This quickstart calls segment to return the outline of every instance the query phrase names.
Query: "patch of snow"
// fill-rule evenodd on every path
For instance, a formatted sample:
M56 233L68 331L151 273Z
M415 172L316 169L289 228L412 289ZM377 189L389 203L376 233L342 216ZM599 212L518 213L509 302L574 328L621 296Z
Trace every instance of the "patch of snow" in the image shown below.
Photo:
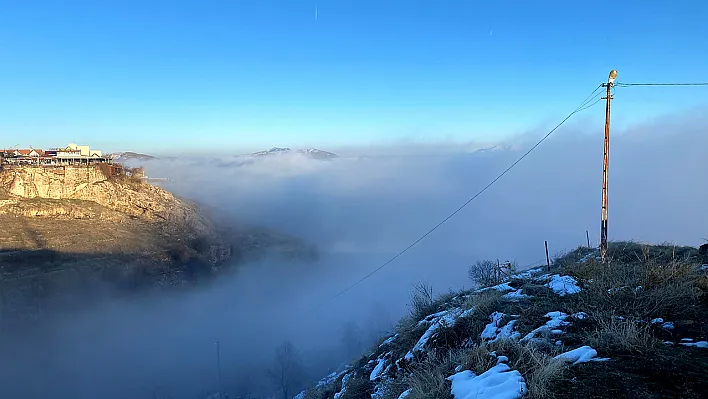
M553 359L562 360L568 362L572 362L572 364L577 364L586 362L591 361L606 361L610 358L597 358L597 351L589 346L583 346L576 349L558 355Z
M445 311L439 312L433 315L426 317L424 321L432 316L436 316L430 322L432 323L423 335L409 352L405 355L404 359L408 361L413 360L415 352L423 352L426 344L434 335L441 326L452 326L458 317L464 312L459 308L454 308Z
M333 372L324 378L319 381L316 385L316 387L320 387L331 384L348 371L348 370L349 365L342 370Z
M560 296L575 294L581 291L581 288L577 285L577 281L573 277L569 276L561 276L556 274L551 276L550 277L550 281L544 286L551 288L554 292Z
M386 360L382 358L379 358L376 366L373 370L370 375L370 381L375 381L380 376L383 371L386 364Z
M535 329L522 338L521 342L529 341L530 340L535 339L536 335L542 333L547 332L558 335L564 332L558 328L561 327L571 325L566 320L568 316L565 312L555 311L553 312L549 312L544 316L551 319L543 325Z
M522 289L518 289L518 290L511 292L508 293L502 296L506 299L508 299L514 301L518 301L522 299L529 298L530 298L530 296L522 293Z
M652 319L651 322L653 324L664 323L664 319L659 317L659 318Z
M395 334L384 341L378 346L381 347L391 344L398 336L398 333Z
M470 316L474 312L475 308L473 307L467 310L466 310L459 315L459 318L462 318Z
M352 376L352 373L348 373L343 377L341 390L334 395L334 399L338 399L345 393L347 388L348 388L349 382Z
M503 313L494 311L490 317L491 322L487 325L481 334L481 339L494 339L496 336L499 329L499 324L504 315Z
M517 399L522 397L527 391L525 380L521 374L516 370L511 370L509 366L503 363L499 363L482 374L477 377L473 372L468 370L457 373L447 378L452 382L451 392L455 399Z
M462 371L463 367L462 365L458 365L455 369L454 371L457 373L458 372Z
M662 328L668 330L672 330L676 327L675 326L673 322L665 322L662 324Z
M502 363L508 362L509 360L510 359L506 356L499 356L497 359L497 364Z
M583 320L589 317L586 312L577 312L579 313L574 313L571 317L575 318L579 320Z
M304 399L306 394L306 391L304 390L297 395L292 398L295 399Z
M512 320L501 327L499 326L501 321L506 314L494 311L490 317L491 322L486 326L480 336L484 340L490 340L490 342L495 342L501 339L518 339L521 334L513 330L514 326L517 320Z
M704 348L708 349L708 341L699 341L697 342L687 342L681 343L681 345L689 347L693 347Z
M398 398L399 399L404 399L408 397L412 391L410 388L402 393L401 394Z
M682 338L681 341L684 342L691 342L694 340L690 338Z
M501 292L515 291L515 289L514 288L510 286L508 282L506 282L490 287L482 288L475 291L477 293L483 292L491 290L495 290Z
M556 347L557 346L562 346L562 341L558 340L555 342Z
M531 278L533 274L537 273L542 271L544 269L542 267L538 267L536 268L530 269L520 273L510 276L511 279L526 279Z
M448 310L444 310L427 316L420 321L418 322L418 326L421 326L422 324L435 322L435 320L443 316L448 313Z
M703 264L700 268L701 271L708 271L708 264Z

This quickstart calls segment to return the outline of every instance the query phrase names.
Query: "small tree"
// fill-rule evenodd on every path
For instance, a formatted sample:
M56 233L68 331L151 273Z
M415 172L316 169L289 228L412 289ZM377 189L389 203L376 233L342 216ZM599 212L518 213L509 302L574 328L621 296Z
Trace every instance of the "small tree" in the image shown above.
M484 260L482 261L478 261L469 268L468 272L469 278L475 282L479 286L485 287L494 285L499 283L499 273L497 273L497 265L494 261L488 260Z
M276 348L272 367L267 370L267 374L273 383L282 395L282 399L290 399L292 395L304 382L304 368L298 352L292 342L286 340Z

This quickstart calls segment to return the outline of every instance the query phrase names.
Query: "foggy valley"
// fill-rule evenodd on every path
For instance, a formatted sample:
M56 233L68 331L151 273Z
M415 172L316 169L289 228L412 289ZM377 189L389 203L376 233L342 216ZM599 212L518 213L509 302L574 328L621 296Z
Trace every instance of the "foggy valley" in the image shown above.
M275 348L286 339L292 342L302 355L309 381L315 381L356 358L343 332L347 323L355 323L361 331L358 351L366 351L408 311L411 287L418 282L430 283L437 294L473 285L466 275L469 265L480 259L510 260L525 268L545 264L544 240L548 241L552 257L586 244L586 229L594 246L599 238L602 139L601 130L588 128L581 120L567 124L516 167L452 219L386 267L341 295L336 296L398 253L474 195L546 133L540 128L505 142L513 148L479 152L453 147L428 151L425 144L379 147L376 157L345 157L324 161L297 154L267 157L242 165L231 165L232 154L215 154L221 163L200 162L201 158L163 158L141 161L149 177L169 179L155 183L176 195L199 203L214 217L270 228L317 246L318 261L288 261L275 257L240 266L214 281L184 292L134 295L40 321L31 330L6 330L0 341L0 396L6 398L194 398L226 387L232 395L248 392L262 396L274 392L264 372L272 362ZM636 240L656 244L670 237L675 243L698 246L706 236L708 188L705 183L708 113L705 109L689 114L669 115L613 133L608 231L612 240ZM216 340L220 349L221 388L217 368Z

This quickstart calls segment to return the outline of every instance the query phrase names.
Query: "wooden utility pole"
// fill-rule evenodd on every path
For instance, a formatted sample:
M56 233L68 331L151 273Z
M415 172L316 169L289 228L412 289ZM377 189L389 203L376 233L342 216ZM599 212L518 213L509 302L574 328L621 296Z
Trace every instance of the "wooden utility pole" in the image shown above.
M606 97L602 98L606 100L606 114L605 127L604 148L603 171L602 204L601 227L600 254L603 263L605 263L607 254L608 206L608 178L609 160L610 126L610 103L612 99L611 89L617 76L617 70L612 70L609 75L608 82L601 85L606 88Z

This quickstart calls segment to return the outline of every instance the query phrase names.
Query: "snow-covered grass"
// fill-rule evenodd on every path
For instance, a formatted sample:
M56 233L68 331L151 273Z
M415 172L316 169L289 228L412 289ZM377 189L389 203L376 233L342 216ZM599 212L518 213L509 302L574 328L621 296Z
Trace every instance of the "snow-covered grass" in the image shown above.
M571 323L565 320L569 317L566 313L558 311L546 313L544 317L551 318L545 324L533 330L521 339L522 342L529 342L534 340L541 336L544 336L549 334L558 335L564 334L560 328L570 325Z
M693 347L704 348L708 349L708 341L700 341L696 342L682 342L679 344L688 347Z
M510 320L506 323L502 325L502 321L506 315L499 312L495 312L490 315L490 323L486 325L480 336L481 339L486 341L495 342L501 339L518 339L521 334L514 330L514 326L517 320Z
M447 378L451 381L451 392L455 399L517 399L522 397L527 391L526 384L524 378L517 370L513 370L506 364L500 363L478 376L468 370L457 373Z
M572 277L567 275L562 276L557 274L552 275L548 276L549 281L544 285L551 289L560 296L570 295L579 293L582 289L578 286L578 282Z
M571 363L575 365L576 364L582 363L590 361L606 361L610 358L597 358L597 351L589 346L583 346L578 348L565 352L556 356L554 359L559 360L566 361Z
M507 293L501 297L508 300L517 301L530 298L530 296L523 293L521 288L517 290L512 292Z
M505 282L494 286L488 287L487 287L475 290L476 293L484 292L486 291L495 290L500 292L504 292L515 291L515 288L511 287L508 282Z

